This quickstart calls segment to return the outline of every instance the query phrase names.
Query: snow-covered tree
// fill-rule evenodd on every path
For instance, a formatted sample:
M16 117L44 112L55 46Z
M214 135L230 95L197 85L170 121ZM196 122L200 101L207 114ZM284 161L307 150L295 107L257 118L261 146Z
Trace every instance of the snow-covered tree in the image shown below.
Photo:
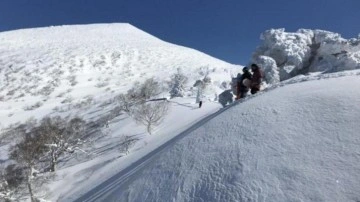
M169 83L170 90L170 94L171 98L176 97L183 97L185 93L185 86L188 79L183 73L180 68L179 70L178 68L177 73L176 73L171 76L171 79Z

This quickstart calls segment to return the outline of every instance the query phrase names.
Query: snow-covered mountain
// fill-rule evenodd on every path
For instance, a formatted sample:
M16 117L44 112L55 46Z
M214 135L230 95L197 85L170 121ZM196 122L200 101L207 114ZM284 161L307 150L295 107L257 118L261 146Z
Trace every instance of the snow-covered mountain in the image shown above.
M95 24L88 25L65 26L20 30L0 33L0 126L4 128L10 124L24 121L33 116L38 119L46 115L75 115L85 119L91 129L80 149L70 154L59 157L56 171L43 173L32 181L35 197L55 201L360 201L359 188L360 147L359 134L360 70L350 70L359 68L357 39L344 40L339 35L323 31L302 30L297 33L286 33L282 30L270 30L263 34L264 42L254 54L253 60L264 69L268 88L224 108L214 99L215 94L229 88L230 78L240 72L239 66L229 64L192 49L167 43L128 24ZM137 124L128 113L111 113L117 106L115 97L131 88L136 80L140 82L152 77L164 84L179 68L188 78L185 97L168 99L169 109L162 123L156 126L152 135L147 134L145 125ZM202 108L195 103L196 91L191 88L195 82L207 76L211 81ZM0 163L9 162L8 150L13 140L7 139L0 144ZM129 149L124 150L125 137L133 137L135 141ZM161 96L168 96L169 89L165 85ZM348 47L346 54L341 47ZM332 71L342 72L326 74Z
M322 72L326 73L357 69L360 69L360 34L358 38L346 39L342 38L340 34L321 30L316 30L300 29L294 33L285 32L285 29L270 29L261 34L262 43L253 54L252 61L264 68L266 81L271 84L288 79L297 75L312 72Z
M154 77L163 84L170 79L171 75L180 68L188 78L187 89L189 94L193 93L190 89L197 79L201 79L207 74L211 80L211 86L208 95L214 96L215 92L221 92L223 87L222 82L229 83L232 74L236 74L239 66L229 64L192 49L168 43L148 34L129 24L102 24L61 26L19 30L0 33L0 113L1 127L27 119L33 116L37 118L44 116L52 112L65 111L74 112L73 107L81 105L92 105L98 100L110 99L120 93L124 93L132 86L135 81L143 82L147 78Z

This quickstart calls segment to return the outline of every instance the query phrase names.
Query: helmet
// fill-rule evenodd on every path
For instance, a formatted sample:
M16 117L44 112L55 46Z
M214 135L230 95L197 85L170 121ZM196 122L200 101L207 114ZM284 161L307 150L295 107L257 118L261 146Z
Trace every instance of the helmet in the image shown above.
M242 71L244 72L249 71L249 68L245 66Z
M254 64L252 64L251 67L252 70L256 70L259 69L258 65Z

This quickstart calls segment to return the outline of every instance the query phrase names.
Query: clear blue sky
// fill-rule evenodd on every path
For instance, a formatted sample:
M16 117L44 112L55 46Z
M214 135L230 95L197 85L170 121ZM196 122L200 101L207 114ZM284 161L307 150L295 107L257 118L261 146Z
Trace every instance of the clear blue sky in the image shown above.
M288 31L295 31L300 28L322 29L340 33L345 38L357 37L360 30L360 0L0 0L0 31L4 31L23 28L39 27L53 25L122 22L127 22L157 37L169 42L197 49L210 55L235 64L246 64L255 48L260 42L259 37L262 32L270 28L284 28Z

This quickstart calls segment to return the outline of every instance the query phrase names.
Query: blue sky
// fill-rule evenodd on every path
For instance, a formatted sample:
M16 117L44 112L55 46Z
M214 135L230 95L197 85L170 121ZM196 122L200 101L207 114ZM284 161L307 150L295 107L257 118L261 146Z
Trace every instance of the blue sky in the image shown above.
M4 31L23 28L39 27L53 25L98 23L127 22L157 37L169 42L193 48L231 63L240 64L247 64L256 46L260 44L259 36L264 30L272 28L284 28L288 31L295 31L300 28L322 29L340 33L345 38L357 37L360 32L360 0L222 0L0 0L0 31Z

